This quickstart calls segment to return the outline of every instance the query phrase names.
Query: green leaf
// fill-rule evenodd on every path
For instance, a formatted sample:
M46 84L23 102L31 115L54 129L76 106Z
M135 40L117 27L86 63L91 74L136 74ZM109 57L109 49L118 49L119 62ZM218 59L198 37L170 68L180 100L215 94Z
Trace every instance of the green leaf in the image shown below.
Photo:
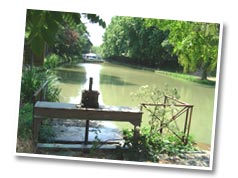
M31 47L34 54L38 56L41 56L43 54L44 50L44 46L45 42L43 38L39 35L36 36L36 37L32 39L31 43Z
M48 44L51 46L54 45L55 37L55 33L50 30L44 29L42 31L42 36L43 38L47 43Z

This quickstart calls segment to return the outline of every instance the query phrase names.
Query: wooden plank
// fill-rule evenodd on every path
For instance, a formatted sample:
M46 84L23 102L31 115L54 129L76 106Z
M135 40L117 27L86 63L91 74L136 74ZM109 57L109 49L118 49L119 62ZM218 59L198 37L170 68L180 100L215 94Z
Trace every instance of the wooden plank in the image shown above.
M130 107L124 106L112 106L100 105L99 108L86 108L82 107L78 104L65 103L55 102L37 101L35 105L35 108L45 108L62 109L69 109L76 110L99 111L113 111L118 112L116 111L127 112L131 112L131 113L135 112L135 113L139 112L143 113L137 108Z
M54 118L62 118L64 119L68 118L72 119L91 120L103 120L108 121L106 120L115 121L125 121L130 122L135 125L140 125L141 120L143 112L138 109L136 110L131 109L131 110L127 107L105 107L97 109L91 108L77 108L75 104L65 103L42 102L41 102L39 100L34 107L34 112L35 118L41 117Z

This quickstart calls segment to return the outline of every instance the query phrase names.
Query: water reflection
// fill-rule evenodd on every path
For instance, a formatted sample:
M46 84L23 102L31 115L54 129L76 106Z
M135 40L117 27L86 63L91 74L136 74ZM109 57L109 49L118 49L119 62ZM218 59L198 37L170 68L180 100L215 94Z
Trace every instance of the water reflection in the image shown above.
M93 80L92 90L96 90L99 91L100 95L99 94L98 100L99 104L103 104L102 93L100 91L100 73L102 66L99 64L88 63L84 63L82 64L78 64L81 66L85 69L86 77L86 81L81 88L81 90L88 90L89 88L89 80L92 76Z
M123 81L123 78L116 76L108 75L100 73L100 84L105 85L103 84L112 85L119 85L123 86L128 85L138 85L130 82L126 82L124 79Z
M99 99L100 104L119 106L137 106L139 102L130 97L130 93L137 91L140 86L145 85L151 86L155 85L160 88L163 88L166 83L171 87L177 88L181 96L180 99L195 106L193 114L191 132L198 142L210 143L211 139L214 101L214 87L209 87L191 82L176 79L149 71L138 70L118 65L111 64L111 63L96 64L84 63L86 64L81 64L71 67L62 68L58 71L58 75L61 79L60 86L61 90L62 88L60 101L62 102L79 103L81 99L81 93L83 89L89 89L89 78L93 76L93 90L97 90L100 92ZM126 128L128 124L120 125L121 128ZM147 122L149 120L143 116L143 122Z
M81 85L85 83L86 82L85 71L76 71L70 70L72 71L60 69L58 70L57 71L57 75L59 78L60 82L64 83L73 84Z

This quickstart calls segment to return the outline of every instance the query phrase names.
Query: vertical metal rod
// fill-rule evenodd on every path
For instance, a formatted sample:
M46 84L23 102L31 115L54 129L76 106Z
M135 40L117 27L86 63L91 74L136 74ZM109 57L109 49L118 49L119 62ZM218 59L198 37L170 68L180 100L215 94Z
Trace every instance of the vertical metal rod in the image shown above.
M187 125L189 113L189 108L187 108L185 121L184 126L184 134L182 138L184 140L182 140L186 145L187 139L188 138L185 138L186 133L187 129Z
M86 120L85 133L85 139L84 142L86 146L88 143L89 127L89 120Z
M85 142L84 140L86 146L88 143L89 128L89 120L86 120L85 133ZM90 76L89 85L89 91L92 91L93 78L91 77Z
M187 140L189 135L191 124L192 114L193 110L193 106L191 106L190 109L190 113L188 127L187 135L186 138L187 136Z
M164 119L162 118L160 125L161 130L160 128L160 134L164 133L163 132L163 129ZM166 108L167 96L164 96L164 106L163 106L165 110Z
M89 91L92 91L93 78L91 77L90 76L89 87Z

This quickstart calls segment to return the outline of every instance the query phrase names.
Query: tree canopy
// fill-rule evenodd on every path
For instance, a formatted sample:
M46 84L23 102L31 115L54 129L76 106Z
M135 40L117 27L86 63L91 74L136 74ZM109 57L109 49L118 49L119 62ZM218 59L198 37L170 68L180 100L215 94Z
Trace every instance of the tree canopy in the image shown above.
M146 19L142 18L126 17L113 17L111 23L107 28L103 38L104 42L102 46L103 57L109 57L122 56L130 59L130 63L138 64L150 67L159 67L165 62L171 60L177 60L172 54L172 46L163 42L168 38L168 31L161 30L156 26L146 26Z
M144 66L155 67L163 67L164 62L173 68L175 63L177 66L182 66L184 72L196 72L200 73L202 79L207 79L208 74L216 70L218 53L219 33L220 24L212 23L208 23L196 22L169 20L150 19L131 17L112 17L111 23L107 28L103 38L104 42L102 48L103 56L107 58L112 58L116 56L130 58L126 61Z
M209 72L216 70L218 53L219 35L219 28L220 28L219 24L213 23L192 22L180 21L170 21L166 24L161 23L157 25L165 29L169 29L170 32L169 37L169 41L174 47L174 53L178 55L179 59L179 62L183 67L184 72L188 72L201 71L201 79L206 79Z

